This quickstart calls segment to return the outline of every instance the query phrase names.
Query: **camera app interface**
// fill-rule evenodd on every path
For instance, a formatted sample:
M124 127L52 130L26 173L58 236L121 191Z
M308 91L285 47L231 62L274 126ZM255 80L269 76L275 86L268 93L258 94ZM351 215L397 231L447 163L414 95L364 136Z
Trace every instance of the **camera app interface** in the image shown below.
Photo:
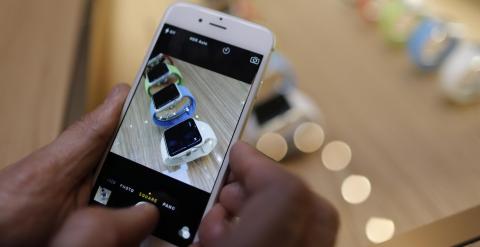
M262 59L261 55L171 25L165 24L149 58L116 136L98 178L90 198L92 204L114 207L123 207L133 205L140 201L147 201L156 205L160 210L161 217L154 233L158 237L177 245L184 246L192 243L229 147L241 114L245 110L245 103Z

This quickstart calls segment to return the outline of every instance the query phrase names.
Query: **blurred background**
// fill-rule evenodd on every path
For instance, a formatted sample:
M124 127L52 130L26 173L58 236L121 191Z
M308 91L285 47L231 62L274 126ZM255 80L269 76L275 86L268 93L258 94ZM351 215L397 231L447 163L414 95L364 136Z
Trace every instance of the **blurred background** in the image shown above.
M417 1L297 0L293 1L255 0L206 1L197 0L192 2L226 11L267 26L277 35L277 49L288 62L295 73L295 87L321 112L319 146L303 154L278 159L285 168L303 178L314 191L330 200L340 211L342 225L338 239L338 246L366 246L380 242L480 204L480 127L480 106L477 102L480 79L480 58L476 44L480 41L480 2L475 0L425 0L422 5ZM53 140L66 126L99 104L116 82L132 83L165 9L174 1L162 0L129 1L125 0L70 1L54 0L37 1L5 0L0 2L0 73L2 80L0 87L0 169ZM445 58L438 58L438 66L425 66L418 61L411 36L426 17L447 24L441 40L431 38L441 46L448 36L457 42L451 49L421 46L422 53L445 51ZM455 55L464 43L473 44L467 55ZM271 88L267 85L259 94L266 96Z

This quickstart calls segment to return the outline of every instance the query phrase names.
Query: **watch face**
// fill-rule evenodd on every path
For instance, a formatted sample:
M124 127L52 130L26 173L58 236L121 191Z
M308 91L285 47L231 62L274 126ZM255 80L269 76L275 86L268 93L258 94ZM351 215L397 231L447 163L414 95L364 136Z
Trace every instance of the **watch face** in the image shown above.
M150 59L147 63L147 67L150 68L155 66L156 64L164 62L165 58L163 54L161 53L158 54L158 55Z
M286 112L291 108L289 104L287 99L282 94L278 94L262 102L260 102L255 106L253 111L256 116L258 123L261 125L278 116Z
M151 67L147 73L147 76L150 82L152 82L156 80L167 73L169 71L167 66L165 63L161 62L162 63L158 63Z
M189 119L172 127L164 132L164 136L166 143L167 150L170 156L174 156L199 144L202 140L202 138L195 122L193 119Z
M175 101L179 96L180 98L180 93L177 88L175 84L172 83L161 90L157 92L152 96L154 104L156 109L159 109L169 104L170 102Z

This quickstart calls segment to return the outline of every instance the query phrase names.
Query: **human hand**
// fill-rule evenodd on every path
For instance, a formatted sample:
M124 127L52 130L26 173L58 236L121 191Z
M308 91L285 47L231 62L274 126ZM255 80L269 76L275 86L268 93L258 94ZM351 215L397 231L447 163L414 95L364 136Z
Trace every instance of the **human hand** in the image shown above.
M330 246L334 245L339 224L338 215L335 209L325 200L317 196L311 191L306 186L300 179L285 171L274 162L247 145L242 143L237 143L231 151L230 164L232 179L221 191L218 202L205 217L200 227L199 234L200 241L196 245L208 247L212 246L247 246L251 247L270 246Z
M124 209L109 209L97 207L91 207L74 212L66 221L60 230L53 238L50 244L54 247L60 247L67 246L71 247L80 246L98 247L129 246L138 246L154 229L158 220L158 209L152 204L146 202L142 202L132 207Z
M81 241L81 236L90 237L96 234L102 236L94 239L96 244L107 246L122 241L126 243L137 240L139 235L146 236L155 225L158 213L154 206L149 205L116 210L97 208L87 208L88 199L93 180L93 173L98 162L106 148L120 117L121 109L129 90L129 86L121 85L114 88L102 105L62 133L55 141L5 169L0 172L0 246L47 245L54 237L55 233L64 225L59 234L55 239L54 243L66 243L66 236L77 242L72 242L67 245L91 245L88 239ZM135 224L129 231L124 231L125 225ZM84 227L74 230L74 226Z

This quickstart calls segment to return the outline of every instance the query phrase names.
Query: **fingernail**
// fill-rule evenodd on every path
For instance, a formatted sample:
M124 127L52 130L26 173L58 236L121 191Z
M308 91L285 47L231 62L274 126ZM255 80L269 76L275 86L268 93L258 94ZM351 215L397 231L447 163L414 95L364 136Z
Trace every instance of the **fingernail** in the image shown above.
M149 203L145 201L141 201L137 203L136 202L135 207L137 207L142 206L150 204L151 203Z
M157 217L158 217L160 212L156 205L153 204L145 201L141 201L137 203L132 207L140 211L143 211L143 213L147 213L153 217L154 215Z

